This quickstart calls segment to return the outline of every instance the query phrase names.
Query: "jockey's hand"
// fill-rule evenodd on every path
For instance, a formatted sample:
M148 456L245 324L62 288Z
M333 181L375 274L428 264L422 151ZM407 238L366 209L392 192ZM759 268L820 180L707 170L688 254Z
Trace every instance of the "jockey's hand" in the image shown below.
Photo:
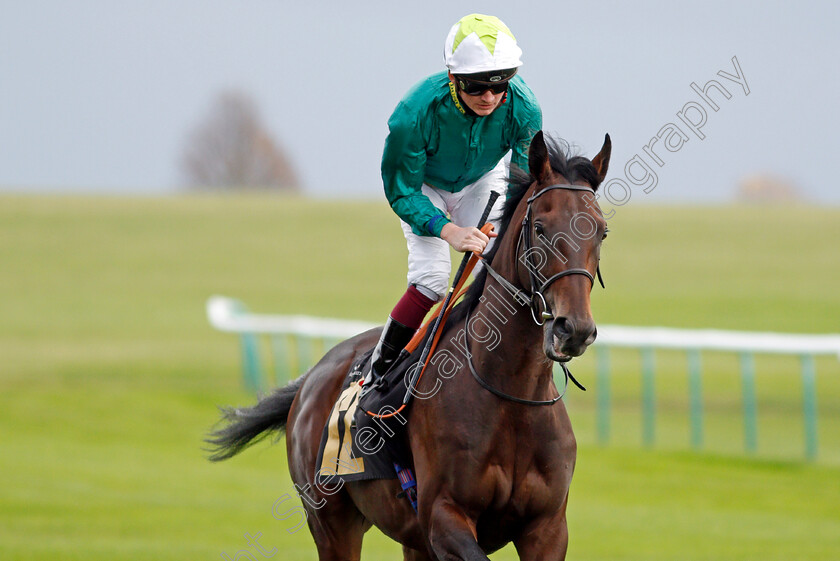
M451 222L444 225L441 231L441 238L452 246L456 251L463 252L472 251L482 253L485 249L491 238L497 236L496 232L491 232L489 237L475 227L460 227Z

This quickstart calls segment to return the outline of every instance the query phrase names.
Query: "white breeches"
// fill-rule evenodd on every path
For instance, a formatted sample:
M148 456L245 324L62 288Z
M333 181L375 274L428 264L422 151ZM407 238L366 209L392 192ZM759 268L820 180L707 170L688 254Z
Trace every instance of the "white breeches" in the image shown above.
M435 188L426 184L422 185L422 192L429 198L433 205L446 214L452 222L461 227L476 227L492 190L499 192L500 196L497 200L490 214L490 221L494 223L498 232L498 222L507 193L506 168L503 159L498 165L475 182L455 194ZM400 221L407 242L408 254L408 285L417 285L425 293L430 291L435 293L441 300L448 289L451 266L450 245L440 238L431 236L417 236L406 222ZM492 248L492 238L487 249ZM480 271L478 266L474 272Z

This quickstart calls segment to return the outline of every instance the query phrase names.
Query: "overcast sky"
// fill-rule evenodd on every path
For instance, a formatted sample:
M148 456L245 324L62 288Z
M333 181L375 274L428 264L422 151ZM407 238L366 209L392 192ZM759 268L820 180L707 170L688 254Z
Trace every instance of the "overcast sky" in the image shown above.
M258 0L32 1L0 0L0 188L18 191L175 192L181 183L179 163L185 140L222 90L238 89L254 97L269 129L289 154L308 194L383 197L379 169L387 118L404 92L419 79L442 68L443 43L450 26L465 14L476 11L497 15L510 26L524 51L521 73L542 103L545 129L576 143L591 157L600 147L605 131L613 138L612 177L625 180L638 201L729 201L741 177L764 172L793 180L812 200L840 203L836 176L840 88L837 55L840 51L840 2L819 2L567 2L558 0L525 2L293 2ZM626 177L625 165L639 155L630 172L642 178L645 164L656 172L656 187L647 195ZM714 78L732 97L711 92L716 112L689 85L702 87ZM697 135L676 115L690 102L686 118L706 121ZM675 153L663 148L664 139L670 134L673 147L683 138L667 124L679 126L687 138ZM737 57L745 86L718 74L738 75L732 58ZM651 148L661 163L643 149L657 133L664 138Z

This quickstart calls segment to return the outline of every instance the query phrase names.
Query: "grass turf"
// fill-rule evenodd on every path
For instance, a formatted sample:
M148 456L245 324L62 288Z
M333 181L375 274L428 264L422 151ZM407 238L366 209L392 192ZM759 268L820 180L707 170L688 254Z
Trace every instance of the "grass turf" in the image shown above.
M271 506L293 489L285 469L284 447L261 446L228 463L208 464L200 451L201 438L216 418L215 404L251 402L240 386L237 339L211 330L202 313L207 296L217 293L240 297L256 310L381 321L402 291L405 255L396 220L383 203L333 202L267 197L216 197L128 198L1 196L0 201L0 443L0 559L217 559L247 548L245 533L263 533L259 542L282 559L313 559L316 552L307 531L287 533L298 520L274 518ZM840 550L840 464L838 361L818 360L821 460L812 466L801 462L801 419L795 362L758 361L760 459L742 458L737 368L729 356L704 357L704 390L707 394L706 455L687 452L684 367L679 356L658 356L659 441L655 450L639 449L638 366L633 355L615 357L613 447L594 445L594 391L569 395L569 409L582 445L569 506L572 559L833 559ZM618 208L602 255L608 290L594 294L594 312L600 323L815 332L837 331L840 212L831 209L714 207L704 208ZM372 531L366 540L365 559L398 559L399 547ZM575 371L585 383L595 378L590 358ZM296 499L284 502L275 515L289 511ZM492 558L514 559L508 548Z

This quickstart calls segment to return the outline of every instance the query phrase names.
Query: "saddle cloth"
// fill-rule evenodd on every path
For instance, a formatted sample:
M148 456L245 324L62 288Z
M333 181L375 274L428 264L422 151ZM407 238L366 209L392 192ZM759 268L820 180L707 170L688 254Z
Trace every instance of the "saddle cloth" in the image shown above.
M370 414L387 415L395 412L400 406L407 391L407 385L403 382L407 371L419 358L413 355L391 368L385 377L384 383L362 396L362 378L372 355L372 349L355 362L345 378L341 392L329 416L323 432L316 464L316 480L319 485L334 486L341 480L345 482L372 479L389 479L398 477L394 465L412 466L412 462L406 434L407 409L386 418L375 417Z

